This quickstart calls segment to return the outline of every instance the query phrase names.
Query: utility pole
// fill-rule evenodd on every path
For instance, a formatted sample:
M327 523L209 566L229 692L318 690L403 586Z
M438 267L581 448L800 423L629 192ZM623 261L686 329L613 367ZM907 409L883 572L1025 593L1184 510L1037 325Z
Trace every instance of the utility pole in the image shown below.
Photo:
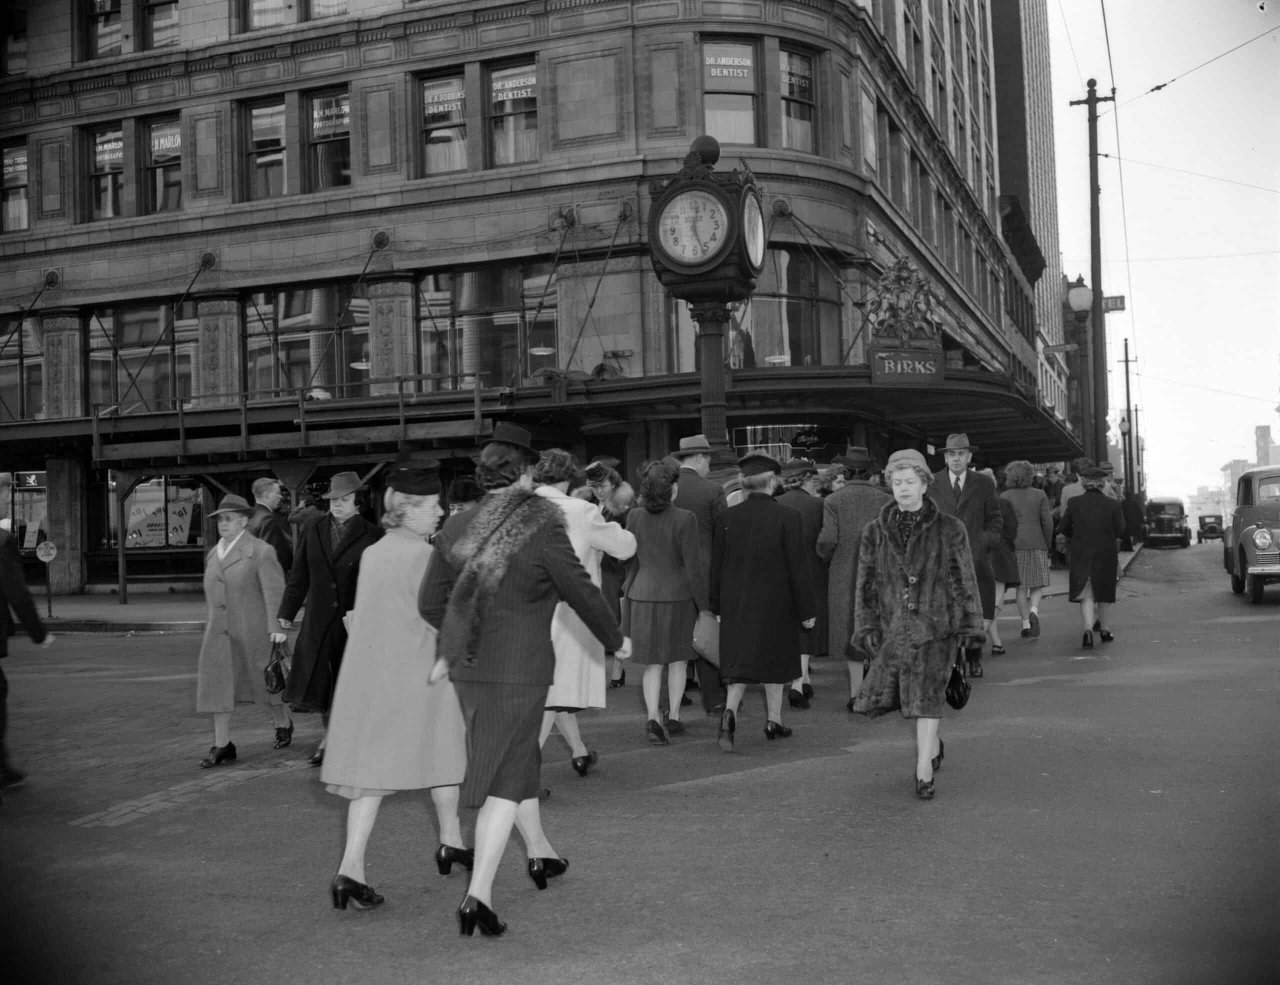
M1100 462L1107 457L1107 414L1108 410L1106 333L1101 280L1100 221L1100 195L1097 130L1097 104L1114 100L1114 94L1109 97L1099 97L1096 91L1097 81L1091 78L1087 83L1087 97L1083 100L1071 101L1070 106L1086 105L1088 110L1088 128L1090 175L1091 281L1092 293L1092 368L1094 388L1094 442L1096 459Z
M1124 343L1125 389L1125 419L1126 425L1123 429L1126 488L1131 492L1135 491L1134 475L1133 444L1136 434L1130 395L1130 381L1129 364L1136 361L1129 358L1129 341L1126 336Z
M1132 410L1133 416L1131 424L1131 438L1135 452L1135 459L1136 477L1139 481L1139 494L1145 496L1145 480L1143 474L1144 463L1143 447L1141 443L1138 422L1140 407L1134 406Z

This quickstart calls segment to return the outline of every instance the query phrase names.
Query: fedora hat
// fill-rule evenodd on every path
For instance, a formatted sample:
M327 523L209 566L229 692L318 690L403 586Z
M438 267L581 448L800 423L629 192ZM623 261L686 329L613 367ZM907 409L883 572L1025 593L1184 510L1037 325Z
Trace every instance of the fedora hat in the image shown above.
M356 472L352 471L343 471L332 476L328 491L322 494L321 498L328 500L334 500L356 492L364 488Z
M979 451L977 446L970 444L967 434L963 433L954 433L947 436L944 452L948 451L967 450L973 452Z
M875 463L867 448L863 446L852 446L842 455L838 455L833 459L833 463L852 469L874 469Z
M700 454L712 454L713 450L705 434L697 434L690 437L680 439L678 449L670 453L672 457L681 458L691 455Z
M536 459L538 454L531 444L531 433L526 429L508 421L501 421L495 424L494 430L489 440L491 442L498 442L519 447L525 450Z
M255 509L243 498L232 493L224 496L218 504L218 508L210 513L211 517L227 513L241 513L247 515L251 515Z

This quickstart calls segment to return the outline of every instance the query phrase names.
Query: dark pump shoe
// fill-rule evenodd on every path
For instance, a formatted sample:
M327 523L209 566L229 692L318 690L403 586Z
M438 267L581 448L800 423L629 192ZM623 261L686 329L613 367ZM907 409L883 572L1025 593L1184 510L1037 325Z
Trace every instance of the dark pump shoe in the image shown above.
M777 738L788 738L793 734L793 730L784 726L780 723L772 721L768 721L764 730L767 740L771 741Z
M1040 635L1040 620L1037 612L1033 611L1029 612L1030 630L1030 635L1034 638L1038 638Z
M236 762L236 749L233 743L229 741L225 746L211 746L209 756L200 762L200 768L205 769L216 767L225 764Z
M669 718L664 721L663 725L668 737L673 736L677 736L686 734L686 728L680 719L673 719Z
M669 739L662 725L657 720L649 719L646 726L646 733L650 744L657 745L665 745L669 744Z
M926 781L913 777L915 784L916 796L922 800L932 800L935 795L935 783L933 779Z
M499 920L497 916L489 907L468 895L459 908L458 915L461 936L472 936L477 926L484 936L499 937L506 931L507 925Z
M569 864L566 859L558 858L529 858L527 865L528 875L535 884L538 890L546 890L548 878L561 876L566 872Z
M939 740L939 751L938 755L932 758L931 763L932 769L935 773L940 769L944 756L944 744L942 740Z
M598 760L598 754L594 751L589 751L587 755L574 757L571 758L571 764L580 777L586 777L591 767L597 764Z
M462 848L440 844L434 856L438 870L441 875L449 875L454 863L460 864L469 871L474 867L474 849Z
M286 748L291 745L294 728L292 721L288 726L283 728L277 727L275 730L275 736L273 748L278 749Z
M626 673L624 669L619 677L610 680L608 687L611 689L616 689L625 686L626 678Z
M1084 631L1081 644L1084 649L1092 649L1094 646L1093 632L1089 630Z
M324 758L324 748L321 747L314 752L307 760L308 764L313 767L319 767L323 764Z
M734 752L734 735L736 728L736 722L734 712L726 709L721 716L720 726L717 741L719 748L725 752Z
M802 693L806 698L811 699L814 697L814 689L811 683L806 682L802 686Z
M788 698L790 707L795 708L806 709L810 708L810 703L809 698L801 691L793 688L788 690Z
M981 678L985 675L980 660L973 659L969 661L969 676L972 678Z
M346 910L349 902L359 909L375 907L385 902L385 898L368 886L339 873L332 882L330 889L332 902L335 909Z
M1101 630L1099 633L1100 640L1105 643L1108 642L1112 642L1115 638L1113 633L1108 630Z

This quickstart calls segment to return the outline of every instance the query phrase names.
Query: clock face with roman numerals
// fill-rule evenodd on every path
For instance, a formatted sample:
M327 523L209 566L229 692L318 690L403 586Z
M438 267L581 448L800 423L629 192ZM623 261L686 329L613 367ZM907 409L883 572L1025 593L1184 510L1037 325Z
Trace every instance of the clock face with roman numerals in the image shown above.
M692 266L705 264L715 259L729 246L730 217L724 205L718 197L706 191L691 188L674 196L663 208L657 224L658 247L666 258L679 265Z

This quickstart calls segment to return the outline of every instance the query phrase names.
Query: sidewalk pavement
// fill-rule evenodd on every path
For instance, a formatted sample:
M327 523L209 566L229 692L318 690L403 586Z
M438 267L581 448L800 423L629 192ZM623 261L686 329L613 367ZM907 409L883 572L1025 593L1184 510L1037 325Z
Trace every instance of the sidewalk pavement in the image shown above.
M127 604L121 605L116 595L91 594L53 597L52 618L48 618L48 600L41 590L33 589L37 610L51 632L58 633L121 635L144 634L201 633L205 629L206 607L203 593L187 592L164 594L133 594ZM1065 595L1067 591L1066 570L1056 569L1051 572L1051 584L1043 595L1050 597ZM1120 553L1120 567L1122 576L1140 551L1140 546L1138 551Z

